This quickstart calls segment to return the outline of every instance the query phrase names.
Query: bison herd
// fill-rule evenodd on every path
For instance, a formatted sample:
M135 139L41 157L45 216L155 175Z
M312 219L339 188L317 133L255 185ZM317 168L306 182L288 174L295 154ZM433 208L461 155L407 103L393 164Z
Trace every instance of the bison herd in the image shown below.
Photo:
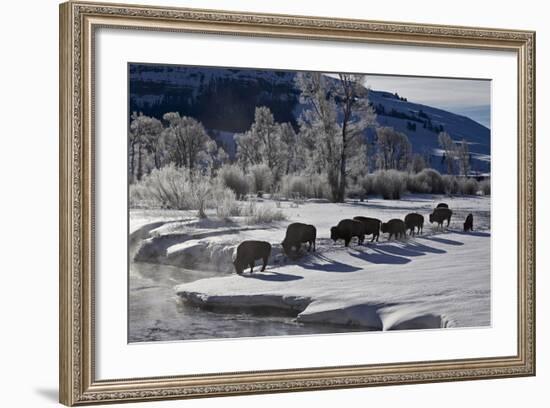
M358 244L362 245L366 236L372 235L371 242L378 241L380 232L389 234L388 240L401 238L405 238L408 230L410 235L423 234L424 216L417 213L408 213L403 220L397 218L384 222L378 219L361 216L357 216L352 219L344 219L331 228L331 239L335 242L342 239L347 248L353 238L357 237ZM245 268L250 266L252 274L256 260L263 260L263 265L261 272L265 270L271 251L271 244L265 241L246 240L239 244L233 264L237 273L242 274ZM287 228L285 237L281 245L285 254L290 257L296 256L299 252L303 243L309 244L307 251L315 251L315 246L317 231L315 226L302 223L292 223ZM453 212L446 203L439 203L429 216L430 223L437 223L437 226L442 228L445 221L448 228ZM473 231L473 214L468 214L464 223L464 231Z

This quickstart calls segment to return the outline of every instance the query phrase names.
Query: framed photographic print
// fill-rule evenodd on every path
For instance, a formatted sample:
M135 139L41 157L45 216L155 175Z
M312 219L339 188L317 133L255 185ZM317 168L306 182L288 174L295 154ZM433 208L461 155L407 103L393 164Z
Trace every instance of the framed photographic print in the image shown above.
M67 405L121 402L535 375L535 32L446 26L80 2L70 2L60 5L60 401Z

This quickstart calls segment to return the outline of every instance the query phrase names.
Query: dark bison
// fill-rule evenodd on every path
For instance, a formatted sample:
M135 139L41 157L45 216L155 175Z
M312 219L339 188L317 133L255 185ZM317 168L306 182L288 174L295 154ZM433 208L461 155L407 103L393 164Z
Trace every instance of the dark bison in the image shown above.
M300 223L292 223L287 228L285 237L281 245L282 245L283 249L287 256L291 256L293 247L295 249L295 253L299 252L302 243L309 243L308 251L316 249L315 243L316 239L316 228L312 225Z
M242 274L246 266L250 266L252 274L255 265L255 261L259 259L263 259L263 266L261 271L264 271L267 265L268 259L271 253L271 244L264 241L258 241L251 240L247 241L243 241L237 248L237 253L233 263L237 274Z
M389 233L388 240L391 240L392 234L395 238L406 237L406 228L405 224L403 220L397 219L391 219L390 221L381 224L381 231L384 233Z
M358 244L361 245L364 240L365 231L365 227L363 223L359 221L350 219L344 219L339 222L338 225L331 228L331 239L335 241L335 242L339 239L343 239L345 242L345 246L348 247L352 237L358 237Z
M452 210L451 210L447 208L436 208L429 217L430 224L435 222L439 225L437 226L442 226L444 221L447 220L447 227L449 226L451 217L452 215Z
M440 203L435 207L438 208L449 208L448 204L444 203Z
M424 217L420 214L416 213L411 213L407 214L404 221L405 223L406 229L411 231L409 235L414 235L415 233L415 228L419 229L418 230L418 233L422 233L424 221Z
M473 231L473 214L470 213L466 218L465 222L464 223L464 231Z
M357 216L353 219L362 222L365 228L365 235L373 235L371 242L375 240L378 242L380 231L381 220L375 218L371 218L362 216Z

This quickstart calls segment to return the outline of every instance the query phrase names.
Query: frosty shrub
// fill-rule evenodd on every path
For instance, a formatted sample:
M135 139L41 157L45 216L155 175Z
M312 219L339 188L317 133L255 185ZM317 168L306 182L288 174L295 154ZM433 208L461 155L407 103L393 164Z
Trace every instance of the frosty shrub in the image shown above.
M183 168L178 168L172 164L159 169L155 169L148 175L142 178L140 182L134 184L134 188L139 191L143 198L159 207L171 209L186 210L193 209L193 199L190 193L191 187L190 178L187 170Z
M206 218L206 209L214 209L218 207L222 198L229 200L231 190L223 186L215 187L208 175L198 172L191 172L187 169L171 164L160 169L155 169L141 180L130 187L130 204L148 208L161 208L181 210L197 210L199 218Z
M484 195L491 195L491 184L490 179L485 179L479 183L479 188L483 194Z
M218 177L224 185L232 190L235 194L237 198L241 198L248 193L249 186L247 178L243 172L238 166L234 165L225 165L218 171Z
M286 220L287 218L282 211L278 209L274 206L270 206L258 203L254 201L250 201L240 208L240 215L246 217L247 224L262 224L271 223L275 221L279 221Z
M305 197L307 196L307 183L304 177L296 175L289 175L284 176L281 182L281 193L288 198Z
M322 198L329 199L331 198L331 194L326 175L316 174L312 174L314 175L307 176L307 181L308 191L307 198Z
M376 193L380 195L385 199L400 199L406 187L405 173L394 170L379 170L374 173L374 186Z
M191 209L197 210L199 218L206 218L206 209L215 207L216 203L212 199L212 185L209 177L198 172L191 174L188 178L188 190L191 200Z
M314 174L312 175L284 175L281 181L281 194L286 197L291 199L308 198L331 198L330 190L326 176L318 174Z
M444 189L445 194L450 195L454 195L459 194L461 193L460 184L456 176L450 175L443 175L442 177Z
M428 168L429 169L424 169L418 173L409 177L410 180L407 181L407 189L412 193L424 193L441 194L445 192L444 187L443 180L441 175L438 171L434 169Z
M351 198L354 199L358 198L362 199L366 197L366 194L362 186L358 183L352 185L347 188L346 193L347 198Z
M250 190L256 193L261 192L271 192L272 188L273 180L273 176L271 171L269 167L265 164L252 165L249 169L250 177Z
M129 189L129 204L130 208L134 208L146 209L157 208L161 207L160 203L153 199L144 184L145 183L138 183L130 184Z
M376 194L375 185L375 178L374 174L368 174L358 179L358 183L361 187L365 195L367 196L371 195Z
M461 189L461 193L465 195L476 195L479 189L478 183L477 180L470 178L466 179L462 179L460 182Z
M420 193L422 194L427 193L431 193L432 189L429 183L430 180L426 177L422 175L418 174L414 174L410 173L412 174L407 174L406 179L406 189L411 193Z
M282 178L281 185L281 193L288 198L307 197L308 189L307 183L305 178L299 175L287 175Z
M224 219L228 219L232 217L241 215L241 208L237 200L234 191L222 185L219 185L214 188L212 195L212 200L215 206L216 211L216 215L220 218Z

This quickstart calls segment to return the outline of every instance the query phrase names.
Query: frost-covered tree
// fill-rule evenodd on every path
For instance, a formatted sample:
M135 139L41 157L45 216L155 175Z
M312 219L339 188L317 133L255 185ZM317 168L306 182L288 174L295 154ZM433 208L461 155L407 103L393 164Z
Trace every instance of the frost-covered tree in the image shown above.
M307 159L308 170L319 174L326 173L333 200L337 201L339 192L340 158L341 141L338 137L340 133L337 121L337 110L334 98L329 96L327 80L321 73L313 72L311 73L298 73L295 80L297 86L300 90L300 102L309 107L303 111L299 120L300 126L300 138L307 154Z
M158 119L134 112L131 117L129 136L129 170L131 178L135 178L140 181L144 173L144 156L147 152L153 154L155 166L158 168L160 167L159 146L162 130L162 124Z
M346 175L348 179L350 178L356 181L358 177L364 176L369 173L368 160L368 147L366 143L359 144L354 152L354 154L349 157L346 164L347 170Z
M258 164L250 167L249 171L250 171L251 186L253 191L257 193L262 192L270 192L272 187L273 181L273 175L271 169L265 164Z
M150 137L146 138L145 145L145 149L147 153L148 153L153 164L154 168L159 169L162 167L166 159L166 149L163 130L162 125L161 125L154 134L154 137L151 133Z
M314 149L313 159L318 161L318 165L326 170L334 201L340 202L344 201L347 179L351 169L358 161L353 159L360 155L366 156L363 133L365 129L375 123L375 115L374 110L368 103L368 90L364 85L365 78L363 75L339 74L338 78L331 80L319 73L299 73L296 77L296 83L301 92L301 102L310 107L303 112L300 122L305 141Z
M280 131L282 146L283 174L296 173L304 168L303 151L303 145L299 141L298 136L290 123L282 123L280 126Z
M283 156L285 149L282 142L280 125L276 123L270 109L266 107L257 107L255 111L255 120L250 129L252 133L256 136L260 143L261 153L263 157L263 161L271 170L273 174L277 175L280 171L283 161Z
M393 169L400 170L406 170L410 163L412 154L412 146L407 136L403 133L397 131L390 127L380 127L376 129L376 157L378 169L385 170Z
M374 110L368 103L368 90L365 86L365 76L354 74L339 74L339 81L334 88L335 94L335 100L342 113L341 134L340 169L340 180L338 194L338 201L343 201L345 196L347 168L347 161L361 152L365 158L367 153L362 150L364 143L363 131L368 127L374 124L376 116Z
M411 168L412 172L417 173L421 172L425 168L427 167L426 162L423 156L419 154L413 154L411 162Z
M254 134L249 130L245 132L240 134L236 134L234 138L236 145L236 154L237 160L240 166L244 170L248 168L248 167L252 165L261 163L263 160L257 141Z
M163 118L169 125L164 131L165 142L170 155L171 160L179 167L185 167L192 170L198 167L209 167L212 163L212 157L216 151L216 144L207 134L202 124L193 118L184 116L182 117L177 111L164 114Z
M456 148L457 150L458 162L459 160L460 171L463 176L467 177L470 171L470 155L467 141L463 138L461 142Z
M254 165L265 164L271 171L274 177L278 179L284 169L284 163L287 150L282 138L282 129L280 124L275 122L272 112L266 107L257 107L255 111L255 118L249 130L242 134L236 135L235 139L237 146L237 158L243 169L247 168Z
M218 148L213 158L213 167L214 169L218 169L230 161L230 157L226 151L222 147L218 147Z
M453 141L450 135L446 132L440 132L438 136L439 147L443 150L444 154L444 161L446 161L447 167L447 172L452 175L456 174L457 147Z

